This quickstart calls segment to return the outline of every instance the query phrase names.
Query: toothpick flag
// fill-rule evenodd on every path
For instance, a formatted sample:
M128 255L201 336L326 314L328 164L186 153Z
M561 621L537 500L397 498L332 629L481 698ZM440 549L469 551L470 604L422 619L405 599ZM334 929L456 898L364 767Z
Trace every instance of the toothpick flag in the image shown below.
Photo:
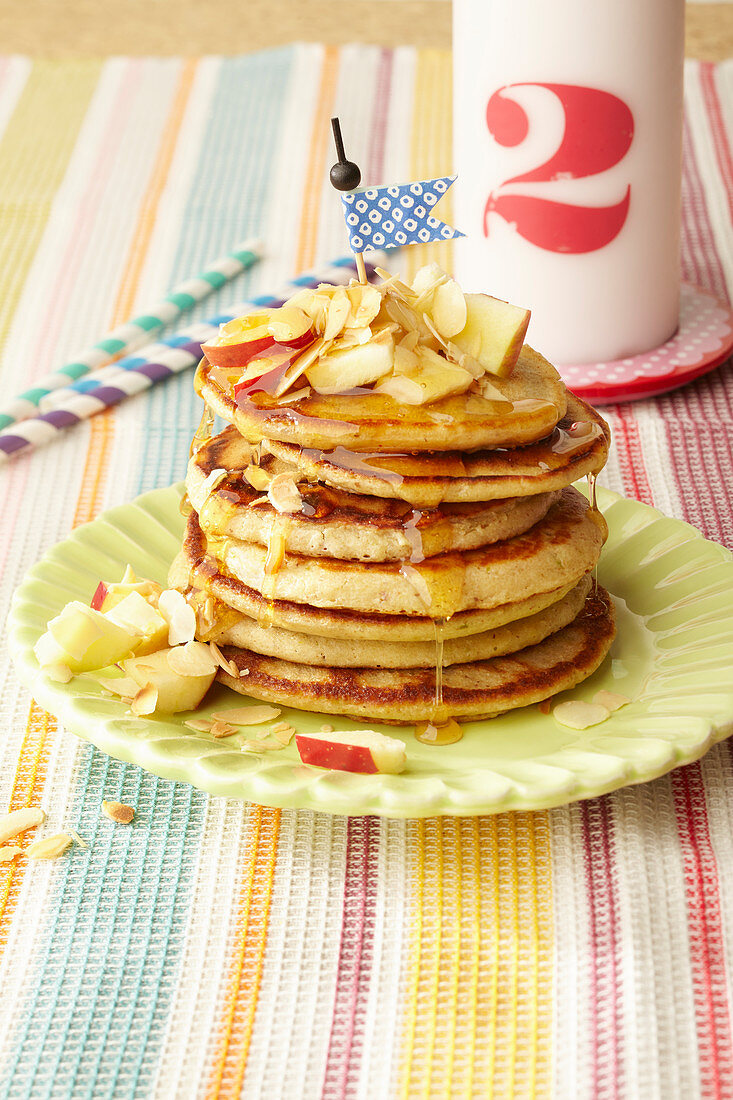
M457 177L444 177L398 185L360 188L361 172L357 165L346 158L339 120L333 117L331 120L338 161L330 170L330 180L334 187L343 193L342 200L350 246L355 255L360 281L366 282L362 252L366 249L387 249L439 240L446 240L465 236L462 232L431 216L430 211L447 191Z
M463 237L463 233L430 215L430 211L453 183L456 177L443 177L412 183L354 190L342 195L342 199L351 250L361 252L367 248L387 249L412 244Z

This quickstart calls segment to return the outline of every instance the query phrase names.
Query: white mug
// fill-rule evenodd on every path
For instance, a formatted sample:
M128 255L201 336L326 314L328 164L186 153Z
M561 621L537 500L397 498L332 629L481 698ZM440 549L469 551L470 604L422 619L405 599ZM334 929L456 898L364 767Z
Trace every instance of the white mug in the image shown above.
M680 268L680 198L683 98L684 0L454 0L454 184L455 223L467 236L456 244L456 275L465 290L485 292L533 310L527 341L556 364L598 362L635 355L660 345L673 335L678 323Z

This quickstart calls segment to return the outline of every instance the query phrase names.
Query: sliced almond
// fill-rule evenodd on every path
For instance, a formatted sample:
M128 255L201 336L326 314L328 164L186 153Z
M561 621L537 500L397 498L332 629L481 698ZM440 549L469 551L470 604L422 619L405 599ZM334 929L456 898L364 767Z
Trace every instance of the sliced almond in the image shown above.
M216 739L227 737L237 733L238 729L236 726L230 725L224 722L216 721L211 726L210 732Z
M138 684L131 677L124 676L109 678L100 676L96 680L102 687L117 696L121 697L132 698L138 692Z
M116 801L110 801L104 800L101 805L103 813L111 820L120 824L130 824L135 816L135 811L132 806Z
M192 719L184 722L184 725L192 729L197 732L210 732L213 724L210 720L204 719Z
M333 340L340 334L351 312L352 304L345 287L339 285L331 299L328 309L325 328L323 334L325 340Z
M272 721L279 716L281 712L280 708L263 705L257 706L233 708L212 713L212 719L237 726L259 725Z
M327 352L331 344L321 337L312 344L289 366L275 390L274 396L278 398L291 389L293 385L316 360L320 354Z
M284 728L274 727L272 733L278 742L284 746L288 745L294 736L296 732L293 727L283 723Z
M83 849L88 849L89 847L88 843L73 829L68 829L67 831L69 836L71 836L72 840L77 844Z
M196 641L190 641L185 645L172 648L167 655L167 662L172 671L181 676L204 676L213 674L216 670L217 663L208 644Z
M201 505L206 499L227 475L227 469L219 468L211 471L207 476L197 491L197 498Z
M464 329L467 319L467 308L465 296L455 280L448 278L437 286L433 293L430 311L433 322L440 335L445 338L453 337Z
M629 697L619 693L612 692L602 689L597 692L593 698L593 703L606 707L611 713L628 704L632 701Z
M286 393L283 397L279 398L277 402L278 405L293 404L299 401L307 398L311 395L312 391L310 386L305 386L300 389Z
M154 713L158 699L158 689L151 683L146 683L137 693L132 699L130 705L130 710L136 717L148 715Z
M301 511L303 502L302 497L292 474L282 473L275 476L270 483L267 493L269 501L279 513L296 513Z
M0 846L0 863L8 862L15 858L17 855L22 854L22 849L14 846Z
M235 663L225 658L218 645L214 642L210 642L209 644L212 655L218 666L232 677L237 678L240 673Z
M571 728L581 730L605 721L611 714L607 707L593 703L588 703L578 700L561 703L554 707L552 715L560 724Z
M181 593L174 589L166 589L161 593L158 603L158 608L162 616L169 626L168 645L173 646L192 641L195 635L196 627L196 615L194 610Z
M238 678L242 678L249 675L250 669L246 668L237 669L237 666L232 662L229 663L234 667L235 672L238 676Z
M332 724L324 723L320 728L320 732L326 733L330 733L334 731L334 728Z
M248 465L244 471L244 477L254 489L261 492L266 491L270 483L271 478L267 471L258 466L252 465Z
M10 812L0 819L0 846L8 840L42 823L45 819L45 813L42 809L34 807L26 807Z
M26 856L31 859L53 859L63 854L73 843L71 836L63 832L33 842L26 851Z
M369 284L357 284L348 287L346 292L350 302L351 308L347 323L349 328L358 328L370 325L380 311L382 304L382 295L379 289Z
M244 741L240 747L242 751L261 752L268 751L272 746L269 741L260 739L249 739Z

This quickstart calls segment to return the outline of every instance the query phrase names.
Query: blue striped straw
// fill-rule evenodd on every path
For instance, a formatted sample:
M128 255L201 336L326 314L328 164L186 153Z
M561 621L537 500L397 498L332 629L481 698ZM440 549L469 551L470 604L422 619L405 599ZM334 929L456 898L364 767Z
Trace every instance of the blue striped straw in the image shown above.
M261 242L247 241L238 245L230 252L214 261L199 275L176 286L158 303L137 317L124 323L113 330L102 339L77 355L72 360L40 379L34 386L20 394L0 409L0 429L4 429L35 415L48 395L62 387L66 390L70 381L78 380L101 368L124 353L130 352L144 344L156 330L170 323L183 313L234 278L259 260L262 254Z

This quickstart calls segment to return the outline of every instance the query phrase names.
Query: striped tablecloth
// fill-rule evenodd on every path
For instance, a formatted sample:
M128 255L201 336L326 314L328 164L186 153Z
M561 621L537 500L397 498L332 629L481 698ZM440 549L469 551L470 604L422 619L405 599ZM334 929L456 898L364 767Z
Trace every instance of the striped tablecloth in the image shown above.
M91 846L55 862L0 866L0 1093L3 1097L312 1098L463 1097L733 1097L733 758L726 742L697 763L648 785L549 812L407 822L336 818L222 801L115 761L58 729L19 686L4 650L0 699L0 809L43 805L55 829L74 827ZM340 205L324 181L331 156L327 119L340 114L352 156L374 182L450 172L450 64L447 52L302 46L239 59L35 62L13 57L0 64L0 323L2 394L10 396L249 233L266 239L268 259L201 309L202 315L344 250ZM189 376L173 379L1 471L3 611L24 571L71 528L148 489L180 480L199 411ZM605 483L699 526L708 537L733 545L733 380L728 367L670 397L610 410L615 444ZM724 295L733 292L732 183L733 67L688 63L684 180L685 276ZM123 830L99 817L104 797L137 806L137 826ZM408 273L426 258L417 247L403 260ZM430 254L449 264L444 244Z

